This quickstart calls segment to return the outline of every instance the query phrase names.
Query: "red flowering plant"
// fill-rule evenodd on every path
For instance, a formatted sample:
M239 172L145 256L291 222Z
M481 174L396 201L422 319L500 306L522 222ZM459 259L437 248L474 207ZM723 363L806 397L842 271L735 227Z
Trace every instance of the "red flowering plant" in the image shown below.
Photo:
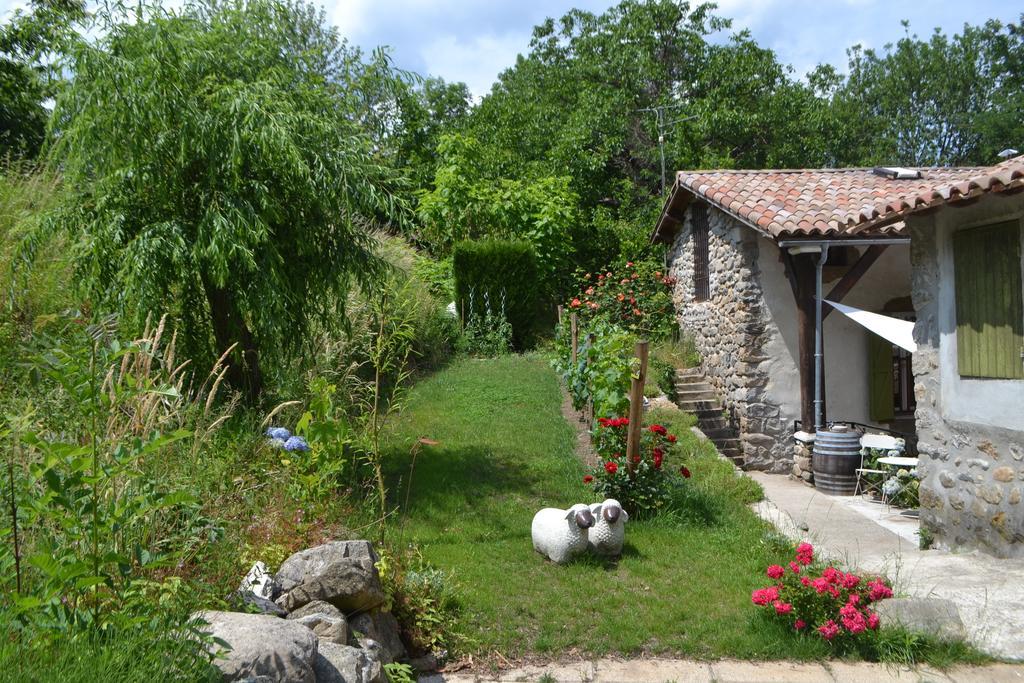
M604 497L616 499L633 516L651 516L669 504L674 489L691 475L686 465L670 464L669 460L677 455L677 437L660 424L651 425L641 431L639 454L630 459L626 456L629 419L625 417L599 418L595 438L595 446L601 461L592 473L584 476L584 482L593 484L595 491Z
M568 310L575 312L585 325L592 321L602 321L614 324L647 338L656 339L668 336L674 329L674 322L671 289L675 282L657 262L626 262L623 266L600 273L583 273L579 280L579 292L570 297L567 303Z
M795 558L786 567L777 564L767 567L766 576L774 582L752 592L751 600L754 604L766 609L772 617L783 621L797 631L815 635L835 645L841 645L869 636L879 628L879 616L872 608L873 604L892 595L891 587L880 577L868 578L844 572L831 565L823 566L814 562L814 549L809 543L801 543L796 550Z

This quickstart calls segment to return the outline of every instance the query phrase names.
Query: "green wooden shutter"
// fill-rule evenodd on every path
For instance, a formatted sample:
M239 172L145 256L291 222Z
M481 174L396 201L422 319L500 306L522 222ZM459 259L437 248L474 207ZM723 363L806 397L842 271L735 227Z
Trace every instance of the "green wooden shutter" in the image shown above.
M959 374L966 377L1024 379L1024 367L1021 356L1024 345L1024 304L1022 300L1022 273L1020 224L1017 220L983 227L959 231L953 235L958 359Z
M893 346L889 341L873 333L868 332L869 404L869 414L872 421L877 422L890 422L894 417L893 379L892 375L893 365Z

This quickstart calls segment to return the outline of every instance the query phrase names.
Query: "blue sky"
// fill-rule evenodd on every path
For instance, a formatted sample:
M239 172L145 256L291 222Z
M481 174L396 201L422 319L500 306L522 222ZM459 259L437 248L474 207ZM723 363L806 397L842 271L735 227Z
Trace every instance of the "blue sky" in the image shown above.
M532 28L549 16L558 17L573 7L600 12L616 3L609 0L327 0L323 3L330 21L354 43L369 50L378 44L391 47L397 66L423 74L438 75L448 80L465 81L476 96L484 96L500 72L514 63L517 54L527 51ZM734 19L733 29L748 28L759 43L774 50L783 62L792 65L799 77L823 61L845 68L845 48L858 42L876 49L903 36L902 19L910 20L912 31L924 37L937 26L950 34L958 32L965 22L979 24L990 18L1017 22L1024 9L1012 2L941 0L719 0L719 13ZM16 6L24 4L24 0L0 0L0 17Z

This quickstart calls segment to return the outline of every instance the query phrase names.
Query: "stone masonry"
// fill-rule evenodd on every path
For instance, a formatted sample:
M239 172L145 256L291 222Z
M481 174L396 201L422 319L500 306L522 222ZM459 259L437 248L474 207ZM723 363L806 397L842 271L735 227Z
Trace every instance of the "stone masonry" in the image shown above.
M940 338L938 305L939 273L938 245L934 230L927 224L920 227L911 224L912 296L917 318L914 334L919 350L912 356L917 405L916 420L918 434L921 525L932 533L937 545L948 548L980 549L999 557L1024 557L1024 433L946 419L942 412L939 346Z
M769 379L764 348L771 336L779 333L767 312L760 283L758 265L758 235L716 207L708 207L710 299L706 301L695 301L692 205L670 251L670 273L678 280L673 292L676 314L683 333L692 337L703 360L703 371L722 401L727 416L741 432L744 468L790 473L793 465L790 424L780 417L780 407L771 401L767 390Z

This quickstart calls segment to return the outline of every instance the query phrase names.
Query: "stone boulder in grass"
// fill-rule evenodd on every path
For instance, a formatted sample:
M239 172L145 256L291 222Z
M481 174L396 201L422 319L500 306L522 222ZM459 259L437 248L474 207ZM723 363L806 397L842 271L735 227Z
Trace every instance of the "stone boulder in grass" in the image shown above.
M226 649L217 644L210 645L211 652L218 655L215 663L222 673L224 681L286 681L298 683L315 683L319 680L314 669L319 649L317 636L308 628L299 623L270 615L215 611L204 611L196 615L209 624L201 630L226 643L230 649Z
M314 664L316 683L388 683L380 659L373 653L359 648L327 642L322 642Z
M384 603L385 597L375 565L378 558L370 543L364 540L352 541L334 541L295 553L282 564L275 577L283 592L276 602L286 610L292 612L309 603L318 600L330 603L346 614L369 611Z

